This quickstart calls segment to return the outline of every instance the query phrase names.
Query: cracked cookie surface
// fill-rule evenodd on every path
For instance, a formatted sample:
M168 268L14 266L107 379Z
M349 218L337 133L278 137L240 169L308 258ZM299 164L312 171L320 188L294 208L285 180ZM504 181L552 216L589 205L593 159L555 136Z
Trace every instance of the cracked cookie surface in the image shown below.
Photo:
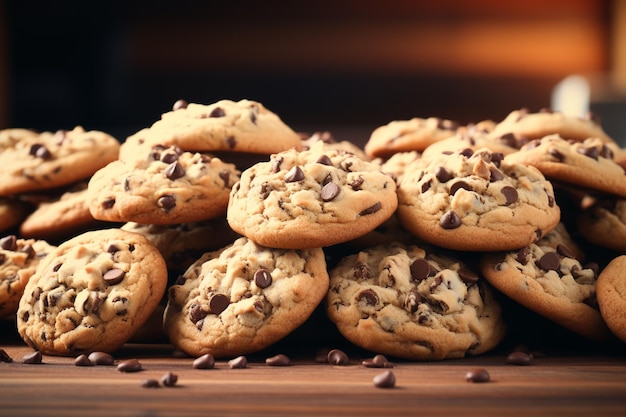
M167 285L167 272L165 262L156 248L141 235L116 229L103 229L82 234L66 241L53 250L42 260L27 284L17 312L17 329L23 340L34 349L50 355L75 355L79 353L96 351L113 352L127 342L146 321L162 299Z
M329 280L324 254L321 248L306 250L287 250L266 248L258 245L243 236L221 250L206 253L184 273L176 284L170 287L164 319L164 329L174 345L192 356L199 356L208 353L216 357L230 357L258 351L278 341L306 321L327 293Z
M412 245L394 244L374 247L346 257L330 272L330 288L326 301L328 315L345 337L358 346L375 352L412 360L438 360L479 354L494 348L504 337L505 325L501 315L501 309L488 284L478 275L457 259Z

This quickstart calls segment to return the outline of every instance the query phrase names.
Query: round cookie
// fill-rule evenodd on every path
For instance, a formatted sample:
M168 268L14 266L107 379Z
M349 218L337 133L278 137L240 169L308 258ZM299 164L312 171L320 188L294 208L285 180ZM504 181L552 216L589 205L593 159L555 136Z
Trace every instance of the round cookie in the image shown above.
M548 135L557 134L564 138L576 141L582 141L588 138L593 137L599 138L603 143L616 143L603 129L599 122L595 119L591 113L586 117L579 117L565 114L561 112L557 112L547 109L543 109L538 112L530 112L526 107L509 113L506 118L497 124L490 134L494 138L501 137L508 134L513 134L519 137L523 137L530 140L541 138Z
M597 307L596 296L596 280L598 276L598 264L592 263L583 264L575 258L575 254L564 245L559 245L556 249L549 246L540 246L534 243L514 251L485 253L480 261L480 269L485 278L497 289L510 298L528 309L583 337L598 341L604 341L610 339L610 333Z
M34 210L22 222L19 229L22 236L49 240L50 241L63 240L86 231L90 228L95 228L101 224L93 218L89 210L89 203L87 187L87 182L80 182L60 194L53 197L48 201L40 202Z
M111 136L103 132L97 131L85 131L80 125L69 131L60 130L55 133L46 132L33 136L26 136L12 146L5 149L0 153L0 195L7 196L26 192L44 190L59 187L89 178L96 170L117 159L119 151L119 142Z
M578 216L576 220L576 225L578 233L586 240L591 243L600 247L614 250L620 253L626 253L626 198L621 198L615 197L599 199L592 205L583 209Z
M205 254L184 273L176 284L169 288L168 301L164 316L164 329L174 346L195 357L208 353L216 357L232 357L259 351L273 344L289 334L308 319L326 295L329 282L324 253L321 248L306 250L292 250L272 249L260 246L243 236L223 249Z
M20 335L29 346L45 354L56 355L76 355L80 353L96 351L113 352L123 345L144 324L163 297L167 283L167 272L165 262L156 248L144 236L118 229L103 229L82 234L62 243L42 260L26 286L17 311L17 328Z
M328 316L347 339L359 347L378 353L411 360L437 360L475 355L489 351L498 345L505 335L505 324L501 315L501 309L488 284L474 272L457 259L412 245L408 246L398 243L370 248L344 258L330 272L330 288L326 301Z
M615 336L626 343L626 281L625 277L626 265L626 255L622 255L615 258L605 267L597 278L596 289L596 296L600 312L606 324Z
M421 118L418 117L407 120L395 120L377 128L372 132L370 137L364 147L364 152L372 158L380 157L386 159L396 152L421 151L425 149L431 144L449 137L454 136L456 130L458 126L456 122L446 119L435 117Z
M14 235L9 235L0 239L0 318L6 317L12 314L16 313L21 296L28 281L34 272L41 259L47 255L54 247L50 245L44 240L26 239L18 238Z
M301 145L301 137L287 125L274 113L258 102L246 99L235 101L224 99L208 105L189 103L179 100L171 111L163 114L161 119L152 124L148 130L141 132L145 142L150 145L160 144L166 146L177 146L186 151L233 151L266 154L271 154L294 148L299 149Z
M4 198L0 197L0 232L6 231L19 225L26 216L32 211L32 207L28 204L15 198Z
M145 224L170 224L189 223L204 220L223 215L227 208L230 190L233 184L239 180L239 172L234 165L226 163L206 153L183 152L180 148L173 147L153 146L150 152L144 153L144 159L118 160L97 171L90 179L88 189L90 203L89 209L93 217L98 220L118 222L135 222Z
M555 201L552 186L536 168L507 162L501 153L493 153L486 149L475 151L465 150L441 156L431 161L419 161L407 168L398 190L398 217L404 227L424 242L450 249L469 251L494 251L520 248L538 240L557 225L560 219L560 210Z
M294 149L272 155L270 161L256 164L242 173L240 182L233 186L227 212L227 220L234 231L264 246L278 248L299 249L329 246L356 238L375 229L395 212L397 205L396 185L393 179L379 171L376 165L362 160L353 154L341 150L325 148L323 142L318 142L307 151L298 152Z
M555 134L532 141L525 145L517 152L506 156L506 161L534 166L542 172L547 179L562 183L572 185L578 188L584 187L591 192L597 192L626 197L626 171L613 160L614 154L610 147L598 138L590 138L580 141L572 141Z

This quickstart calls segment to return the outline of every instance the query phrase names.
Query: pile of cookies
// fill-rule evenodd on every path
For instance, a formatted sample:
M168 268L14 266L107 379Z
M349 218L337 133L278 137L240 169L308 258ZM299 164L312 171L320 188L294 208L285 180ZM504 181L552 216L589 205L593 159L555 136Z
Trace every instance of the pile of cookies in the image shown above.
M320 309L348 342L366 350L408 360L438 360L483 354L501 344L507 333L506 308L515 303L592 342L626 341L625 278L621 276L626 258L626 152L593 119L567 116L559 112L516 110L500 122L482 121L467 126L436 117L396 120L374 130L363 148L334 138L329 132L297 133L260 102L223 100L207 105L179 101L157 121L120 141L103 132L83 130L36 133L22 128L0 131L0 248L0 317L15 318L18 333L30 347L47 354L70 355L96 351L113 352L155 323L174 346L191 356L233 357L264 350L292 333Z

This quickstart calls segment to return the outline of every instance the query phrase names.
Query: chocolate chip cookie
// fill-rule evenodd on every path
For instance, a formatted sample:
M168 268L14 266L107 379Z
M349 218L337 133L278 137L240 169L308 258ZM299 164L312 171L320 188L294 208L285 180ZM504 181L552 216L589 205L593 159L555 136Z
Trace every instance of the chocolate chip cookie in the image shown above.
M21 296L28 281L34 272L41 259L47 255L54 247L43 240L27 239L19 238L14 235L9 235L0 238L0 318L6 317L12 314L16 313Z
M71 130L60 130L56 132L43 132L37 135L28 135L5 149L0 154L0 196L8 196L26 192L44 190L67 185L90 177L95 171L118 158L120 144L115 138L108 134L100 131L85 131L80 125Z
M312 146L310 150L299 152L294 149L272 155L269 161L256 164L242 173L240 182L233 186L227 212L227 220L234 231L264 246L289 249L299 249L329 246L356 238L373 230L393 214L397 206L396 186L393 179L379 171L376 165L362 160L353 154L341 150L325 148L323 143L319 142Z
M579 335L592 340L603 341L609 339L610 333L598 309L596 297L596 282L600 268L598 264L593 262L581 263L567 246L559 245L555 248L548 246L542 246L534 243L520 249L506 252L484 254L480 262L480 269L485 278L496 288L511 299L532 311Z
M90 202L89 209L94 219L116 222L135 222L143 224L175 224L196 222L223 215L226 211L230 191L233 184L239 180L239 172L233 164L226 163L208 153L186 152L175 146L165 147L157 145L151 148L142 159L118 160L97 171L90 179L88 189Z
M624 278L624 271L626 271L626 255L620 255L612 260L602 271L598 277L596 285L596 293L598 305L602 316L605 322L614 335L618 337L621 341L626 342L626 281Z
M145 238L138 234L117 229L104 229L85 233L66 241L50 252L40 263L26 286L17 311L17 328L20 335L29 346L45 354L56 355L74 355L85 352L100 351L111 353L123 345L145 322L164 296L167 283L167 272L165 262L156 248Z
M329 280L324 254L321 248L306 250L294 250L272 249L260 246L243 236L223 249L205 254L184 273L176 284L170 287L164 319L164 328L173 345L195 358L208 353L216 357L232 357L262 350L286 336L308 319L327 293Z
M475 355L489 351L498 345L505 335L505 324L502 318L500 305L495 298L487 282L458 259L442 252L411 245L394 244L369 248L344 258L330 272L330 288L326 300L328 316L347 339L358 346L378 353L411 360L437 360Z
M509 163L501 153L493 153L485 148L475 151L465 149L446 155L442 155L430 161L418 161L406 169L398 191L398 216L403 226L424 242L450 249L469 251L494 251L520 248L538 240L557 225L560 219L560 209L555 201L552 185L536 168L517 163Z
M622 253L626 253L626 198L612 197L607 197L596 199L592 205L583 209L576 219L576 225L578 233L587 241L599 247L613 250Z

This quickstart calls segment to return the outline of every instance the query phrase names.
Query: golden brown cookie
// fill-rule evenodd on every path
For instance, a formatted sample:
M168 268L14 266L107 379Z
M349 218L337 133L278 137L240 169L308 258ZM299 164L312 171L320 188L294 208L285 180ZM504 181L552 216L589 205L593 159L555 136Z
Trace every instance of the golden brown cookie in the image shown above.
M621 341L626 342L626 255L622 255L613 259L602 271L598 277L596 285L596 293L598 305L602 316L605 322L614 335L618 337Z

